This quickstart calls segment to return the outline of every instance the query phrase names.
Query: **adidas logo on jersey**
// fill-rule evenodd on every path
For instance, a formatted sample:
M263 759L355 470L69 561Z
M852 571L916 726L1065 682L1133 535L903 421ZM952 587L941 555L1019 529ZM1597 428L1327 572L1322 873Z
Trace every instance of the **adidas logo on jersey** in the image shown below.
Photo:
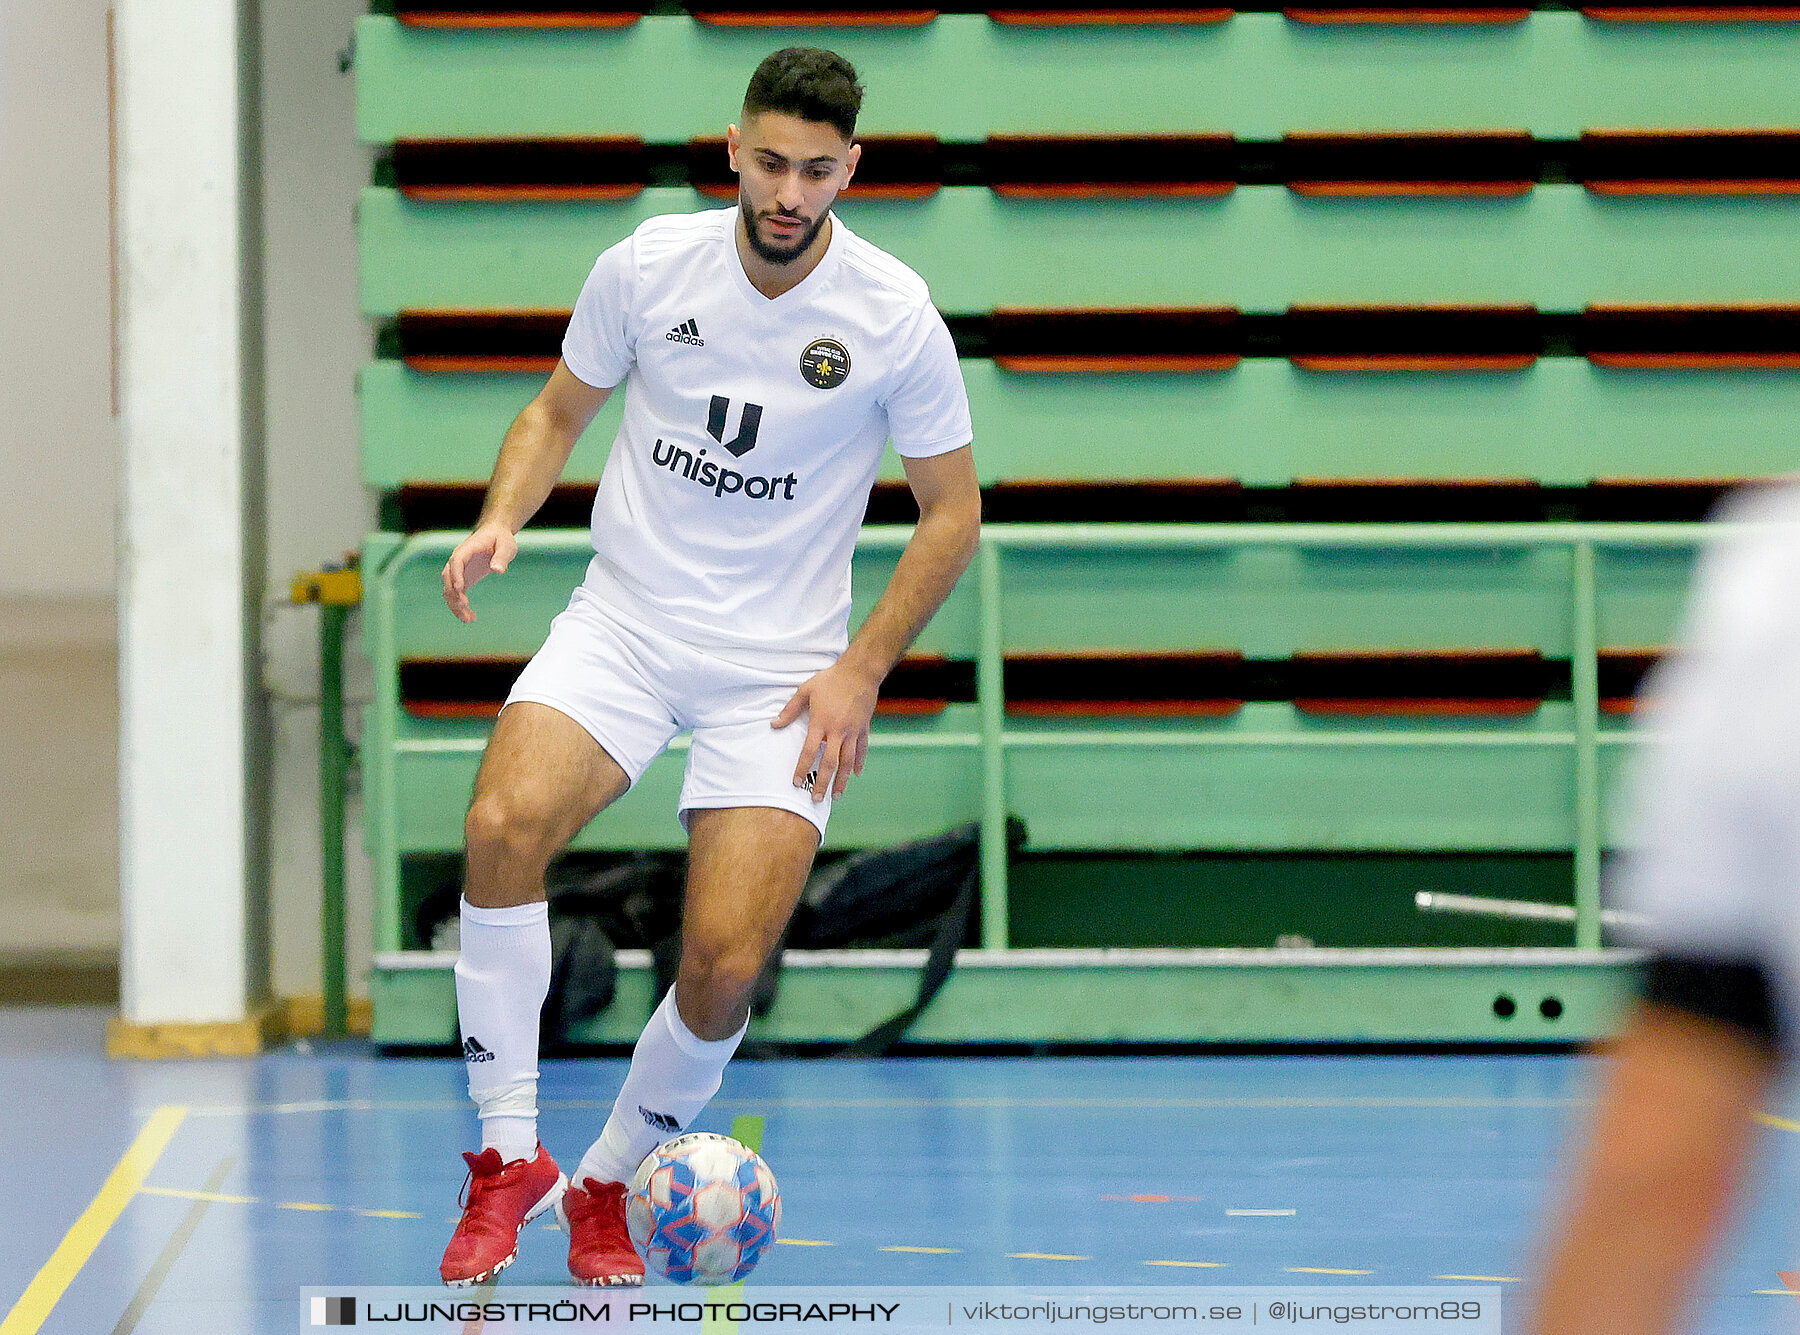
M471 1036L465 1040L463 1047L463 1055L466 1063L476 1063L489 1062L495 1060L494 1054L489 1050L476 1038Z
M689 319L666 333L665 337L670 341L700 347L705 346L704 341L700 336L696 320Z

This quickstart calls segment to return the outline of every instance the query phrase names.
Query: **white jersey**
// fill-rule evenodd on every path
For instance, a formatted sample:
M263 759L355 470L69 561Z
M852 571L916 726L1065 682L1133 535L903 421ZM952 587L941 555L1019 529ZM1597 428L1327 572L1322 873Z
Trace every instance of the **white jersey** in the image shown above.
M625 415L601 478L592 517L593 558L583 585L601 601L690 645L739 662L822 667L835 660L847 643L851 556L884 445L890 438L902 456L923 457L961 448L973 439L967 399L953 342L923 280L903 264L855 235L834 216L826 254L800 284L772 300L751 286L735 246L736 208L651 218L599 258L583 288L563 341L563 361L579 379L601 389L625 382Z
M1636 772L1635 824L1620 880L1622 905L1651 917L1655 924L1632 935L1662 956L1760 966L1768 980L1782 1027L1790 1036L1800 1032L1800 488L1789 486L1753 494L1726 507L1720 518L1771 527L1717 543L1702 558L1679 655L1666 660L1646 686L1645 725L1662 739L1650 744Z

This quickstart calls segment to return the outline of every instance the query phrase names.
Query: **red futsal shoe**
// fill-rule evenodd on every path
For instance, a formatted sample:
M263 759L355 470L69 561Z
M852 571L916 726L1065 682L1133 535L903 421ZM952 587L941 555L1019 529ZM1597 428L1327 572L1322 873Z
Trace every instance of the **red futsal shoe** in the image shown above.
M570 1235L569 1270L579 1284L596 1287L635 1286L644 1284L645 1267L629 1235L625 1213L626 1185L618 1182L603 1183L587 1177L580 1186L571 1185L559 1201L558 1212Z
M443 1282L450 1287L467 1287L486 1281L516 1259L518 1232L527 1223L555 1206L568 1182L552 1158L539 1146L534 1157L502 1163L499 1151L491 1147L478 1154L464 1152L470 1173L462 1215L439 1266Z

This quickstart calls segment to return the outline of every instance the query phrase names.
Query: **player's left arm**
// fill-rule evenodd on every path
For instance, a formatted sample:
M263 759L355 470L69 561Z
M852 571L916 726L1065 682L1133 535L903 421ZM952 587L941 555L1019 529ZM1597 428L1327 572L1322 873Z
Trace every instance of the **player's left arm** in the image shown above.
M1729 1024L1652 1001L1638 1005L1617 1045L1615 1061L1598 1099L1566 1212L1555 1232L1528 1329L1532 1335L1666 1335L1675 1329L1699 1272L1722 1232L1755 1128L1751 1118L1776 1069L1772 1051L1764 1042Z
M839 660L804 683L772 723L777 728L793 723L804 710L808 716L808 734L794 778L796 787L803 787L808 770L815 772L811 788L815 800L842 795L851 776L862 773L879 685L941 606L973 557L979 537L982 504L970 446L923 458L901 457L909 485L919 506L920 518L882 595Z

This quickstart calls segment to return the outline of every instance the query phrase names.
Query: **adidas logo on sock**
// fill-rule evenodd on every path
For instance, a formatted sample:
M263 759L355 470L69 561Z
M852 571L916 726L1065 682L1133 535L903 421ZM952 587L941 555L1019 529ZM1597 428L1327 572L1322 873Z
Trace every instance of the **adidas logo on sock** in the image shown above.
M463 1056L466 1063L480 1063L495 1060L494 1054L483 1045L475 1037L468 1037L463 1044Z
M689 319L669 331L665 336L670 341L700 347L705 346L704 341L700 336L696 320Z
M664 1134L680 1131L680 1124L671 1116L640 1106L639 1111L648 1125Z

